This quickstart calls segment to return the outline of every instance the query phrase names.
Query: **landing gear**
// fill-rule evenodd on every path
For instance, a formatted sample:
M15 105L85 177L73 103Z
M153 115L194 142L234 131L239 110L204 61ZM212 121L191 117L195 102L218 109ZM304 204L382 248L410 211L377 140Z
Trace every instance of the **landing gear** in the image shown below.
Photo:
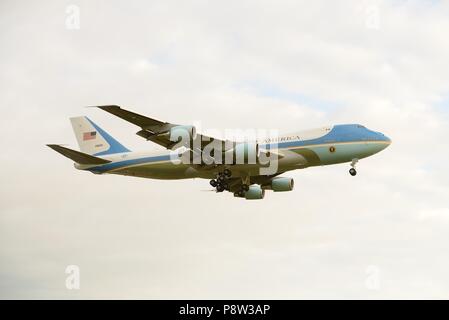
M221 172L217 173L216 178L217 179L214 179L210 180L210 185L215 188L217 192L230 191L231 187L229 183L229 179L231 178L232 174L231 170L226 168ZM243 183L242 187L238 190L234 192L234 196L239 197L244 197L247 190L248 191L249 190L249 186L247 184Z
M232 174L231 170L227 169L224 169L223 174L225 177L229 178L233 175Z
M223 192L225 190L229 190L229 185L226 181L220 182L216 180L210 180L210 185L215 188L217 192Z
M245 197L245 191L241 190L234 192L234 197L241 197L241 198Z
M353 159L350 165L351 166L351 170L350 168L349 172L351 176L356 176L357 172L355 168L358 161L358 159Z
M234 192L234 196L244 198L246 194L247 191L249 190L250 178L249 176L244 176L246 177L242 177L242 183L238 189Z
M352 168L349 170L350 175L352 176L356 176L357 172L356 169Z
M227 169L226 169L222 172L218 173L217 178L212 180L210 180L210 185L215 188L217 192L222 192L230 189L229 186L228 180L231 176L232 174L231 170Z
M237 197L239 197L244 198L246 193L249 189L249 186L245 183L241 185L239 189L235 192L234 191L234 196Z

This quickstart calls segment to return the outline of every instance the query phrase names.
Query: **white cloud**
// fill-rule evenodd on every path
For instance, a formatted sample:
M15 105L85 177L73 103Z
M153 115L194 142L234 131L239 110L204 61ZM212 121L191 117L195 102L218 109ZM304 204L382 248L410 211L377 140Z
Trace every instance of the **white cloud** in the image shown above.
M433 219L439 220L443 220L443 222L447 222L449 218L449 208L444 207L446 208L441 208L426 210L421 211L420 214L420 219L425 220Z
M144 59L141 59L137 60L131 64L131 71L134 73L142 73L147 72L153 69L157 68L157 66L156 65L149 62L148 60Z
M415 298L446 297L449 291L448 258L444 244L448 241L446 212L449 177L445 159L449 157L447 98L449 83L447 2L407 1L341 1L333 3L326 1L230 1L221 3L160 1L127 3L80 1L80 30L65 30L65 4L2 2L0 33L3 44L0 53L0 103L3 112L0 125L3 147L0 216L0 297L41 298ZM394 140L390 149L359 163L359 175L352 180L345 165L310 169L289 173L296 181L294 193L268 194L263 202L245 202L226 194L199 191L208 187L207 181L155 181L114 176L97 176L73 170L72 164L43 146L48 142L76 144L67 117L85 113L134 150L156 148L134 135L136 128L114 117L83 106L107 103L121 104L138 112L176 123L200 121L204 128L276 128L291 131L336 123L358 122L385 133ZM81 266L81 291L65 290L65 266L72 264ZM373 291L366 289L366 267L376 265L381 272L381 290ZM366 9L373 5L379 8L379 28L366 28Z

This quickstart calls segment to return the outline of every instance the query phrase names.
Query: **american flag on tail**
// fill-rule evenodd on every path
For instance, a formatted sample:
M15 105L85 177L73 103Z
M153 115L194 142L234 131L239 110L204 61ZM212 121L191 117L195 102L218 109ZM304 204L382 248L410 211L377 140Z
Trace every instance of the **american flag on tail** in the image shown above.
M83 141L90 140L92 140L96 138L96 131L91 131L93 132L87 132L83 133Z

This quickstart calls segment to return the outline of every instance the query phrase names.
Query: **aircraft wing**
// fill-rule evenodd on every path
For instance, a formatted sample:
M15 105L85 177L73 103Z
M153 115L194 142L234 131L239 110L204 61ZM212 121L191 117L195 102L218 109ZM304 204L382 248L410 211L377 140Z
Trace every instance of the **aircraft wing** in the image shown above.
M142 129L136 133L136 134L148 140L158 144L168 149L172 149L177 143L170 140L170 134L169 134L170 129L180 125L161 121L138 114L124 109L117 105L105 105L103 106L96 106L99 108L138 126ZM196 139L198 143L193 143L193 146L200 146L201 150L203 150L204 146L209 144L212 140L221 142L224 150L224 141L199 134L197 134Z
M115 105L107 105L103 106L97 106L97 107L114 115L134 124L142 128L151 132L156 133L163 132L168 130L172 127L178 125L164 122L151 118L142 115L123 109L119 106Z

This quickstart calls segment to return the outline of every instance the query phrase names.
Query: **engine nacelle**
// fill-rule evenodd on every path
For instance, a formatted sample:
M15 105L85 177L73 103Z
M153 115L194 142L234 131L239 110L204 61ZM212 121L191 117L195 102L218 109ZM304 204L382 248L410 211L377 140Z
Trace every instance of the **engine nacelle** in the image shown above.
M176 126L172 128L171 128L169 132L170 137L170 141L174 142L178 142L185 141L187 145L187 141L190 144L191 141L196 138L196 128L193 126Z
M248 200L254 200L263 199L265 194L265 190L264 190L258 185L251 185L250 187L249 185L249 189L245 194L245 198Z
M294 181L292 178L276 177L277 178L273 178L271 182L271 188L274 192L278 192L289 191L293 190L294 186Z
M235 164L256 164L258 160L260 151L259 150L259 145L256 143L246 142L236 144L234 148L230 150L226 151L225 157L227 159L232 156L233 162Z

